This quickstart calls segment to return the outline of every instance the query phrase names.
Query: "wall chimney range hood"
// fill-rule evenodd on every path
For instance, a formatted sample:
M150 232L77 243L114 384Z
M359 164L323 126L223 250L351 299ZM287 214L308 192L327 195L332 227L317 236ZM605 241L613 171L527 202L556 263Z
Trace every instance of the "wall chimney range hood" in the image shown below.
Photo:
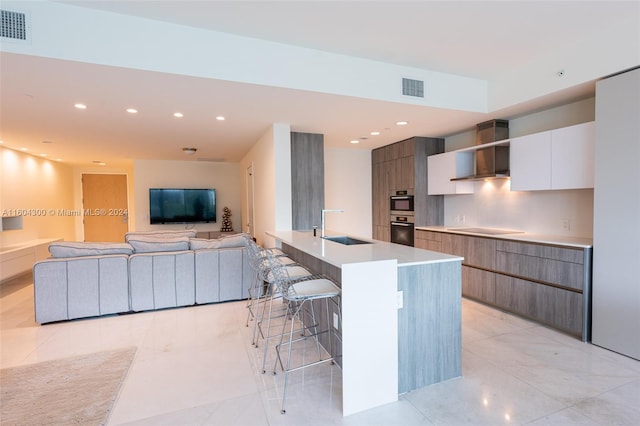
M476 148L474 149L475 163L475 173L469 176L451 179L452 181L473 180L481 180L505 178L509 178L509 145L507 140L509 137L508 121L495 119L477 124L476 139ZM505 140L505 144L495 144L494 142ZM484 145L489 145L486 147L481 147Z

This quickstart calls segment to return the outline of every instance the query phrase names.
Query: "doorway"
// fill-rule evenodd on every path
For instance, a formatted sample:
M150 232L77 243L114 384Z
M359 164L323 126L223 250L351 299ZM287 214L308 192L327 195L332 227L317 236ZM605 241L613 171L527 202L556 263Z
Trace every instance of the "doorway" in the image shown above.
M127 176L122 174L82 174L82 190L84 241L89 242L124 242L124 237L128 229L128 209Z

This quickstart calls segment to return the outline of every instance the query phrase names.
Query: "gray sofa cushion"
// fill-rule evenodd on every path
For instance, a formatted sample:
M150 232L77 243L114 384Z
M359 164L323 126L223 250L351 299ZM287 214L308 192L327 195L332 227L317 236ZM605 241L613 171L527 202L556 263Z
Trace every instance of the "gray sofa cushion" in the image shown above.
M80 257L87 256L122 254L129 255L133 253L133 248L130 244L124 243L111 243L89 242L55 242L50 244L48 248L51 255L56 258Z
M130 238L145 237L168 238L175 238L180 237L195 238L197 233L196 230L154 230L150 231L143 231L127 232L125 235L125 241L128 242Z
M129 243L133 248L136 254L137 253L165 252L170 251L182 251L189 250L189 237L166 237L144 236L131 236L129 239Z
M218 239L210 239L190 238L190 250L208 249L231 248L241 248L246 246L246 239L249 234L242 233L219 237Z
M191 238L189 241L191 250L210 249L215 249L220 248L220 239L209 239Z
M225 248L246 247L246 242L247 234L242 233L228 236L224 236L219 238L220 244L220 248Z

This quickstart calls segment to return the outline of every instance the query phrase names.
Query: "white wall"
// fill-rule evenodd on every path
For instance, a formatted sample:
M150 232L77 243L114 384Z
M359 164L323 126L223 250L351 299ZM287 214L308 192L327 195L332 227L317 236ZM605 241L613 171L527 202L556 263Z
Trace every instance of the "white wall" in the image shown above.
M517 137L530 134L578 124L595 120L595 98L591 97L586 99L559 106L549 108L539 111L516 117L494 117L498 119L508 119L509 123L509 133L510 137ZM476 140L476 130L472 129L451 135L445 136L445 151L451 151L468 147L473 146Z
M479 226L509 228L535 233L591 238L593 234L593 190L575 190L510 192L508 180L487 181L474 182L475 194L444 195L445 226ZM515 118L509 120L510 137L515 137L595 120L595 98L583 100ZM445 139L446 152L475 145L475 130L450 136ZM564 229L563 224L567 218L569 222L569 229Z
M255 236L258 243L273 247L275 241L265 235L265 231L274 230L291 230L292 223L290 129L288 124L276 123L260 138L241 162L242 176L242 193L247 194L246 170L249 166L253 167L255 216L254 220ZM325 207L345 209L343 214L327 215L327 228L336 231L364 237L371 237L371 155L369 150L325 148L324 152L325 168ZM243 217L248 217L246 195L243 195ZM246 222L243 222L243 230L246 230Z
M277 123L272 125L256 143L242 160L240 164L242 171L242 191L244 195L242 200L243 212L247 209L246 195L247 191L246 172L247 168L252 166L254 183L254 236L259 244L269 247L274 246L275 242L272 238L265 235L265 231L282 230L290 230L292 217L291 192L291 186L290 125L281 123ZM246 230L246 221L244 221L242 230ZM245 213L243 217L249 216Z
M334 231L350 235L371 238L372 234L372 193L371 170L371 151L359 149L331 148L325 148L324 152L325 168L325 207L329 209L345 209L344 213L326 215L326 228Z
M281 123L275 123L272 128L274 152L274 182L275 188L274 192L275 202L275 220L273 229L278 230L291 230L293 217L292 206L291 155L291 130L289 124Z
M134 196L136 209L133 218L135 226L129 228L139 231L155 229L181 229L194 227L199 231L212 231L219 230L222 222L222 209L226 206L232 211L231 219L234 230L240 231L242 220L241 205L242 194L240 164L236 163L230 163L187 161L143 160L134 160ZM216 188L216 198L217 222L212 224L203 223L192 225L179 224L167 225L150 225L149 220L149 188Z
M480 79L387 63L246 37L195 28L54 2L3 1L3 9L29 12L31 20L30 31L32 35L30 43L2 43L1 49L8 52L137 69L287 88L444 108L484 112L487 105L487 83ZM425 98L404 97L399 89L403 76L426 81ZM91 40L86 43L79 42L78 34L82 34L82 40Z
M59 214L59 210L73 211L75 207L74 201L73 178L72 168L64 164L48 160L13 150L0 147L1 164L0 177L0 210L4 216L12 215L12 211L19 209L33 209L33 215L29 214L23 215L23 230L8 230L0 232L0 246L5 247L40 238L52 238L56 237L71 241L76 239L74 228L76 217Z
M510 191L510 181L505 179L474 182L475 192L471 194L445 195L445 226L471 226L494 227L512 229L535 233L591 238L593 234L593 190L523 191ZM563 229L563 222L569 219L570 230Z

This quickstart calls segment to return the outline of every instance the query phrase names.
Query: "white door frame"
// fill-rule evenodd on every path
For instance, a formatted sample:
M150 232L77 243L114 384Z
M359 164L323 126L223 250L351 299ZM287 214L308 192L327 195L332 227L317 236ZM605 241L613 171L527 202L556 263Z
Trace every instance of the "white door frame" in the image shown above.
M254 184L253 161L249 166L246 171L246 183L247 205L247 222L246 224L247 232L251 237L255 238L255 216L254 193Z

